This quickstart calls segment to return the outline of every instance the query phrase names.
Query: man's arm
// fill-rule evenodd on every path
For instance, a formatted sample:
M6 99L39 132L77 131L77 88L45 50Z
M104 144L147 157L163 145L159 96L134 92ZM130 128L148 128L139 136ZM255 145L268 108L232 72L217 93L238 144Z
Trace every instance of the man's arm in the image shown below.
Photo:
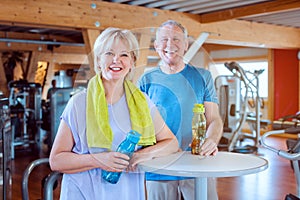
M219 112L218 104L211 102L204 102L205 108L205 114L207 122L207 137L205 142L202 147L202 154L205 155L215 155L218 151L217 145L218 145L220 139L221 139L223 132L223 123L221 118Z

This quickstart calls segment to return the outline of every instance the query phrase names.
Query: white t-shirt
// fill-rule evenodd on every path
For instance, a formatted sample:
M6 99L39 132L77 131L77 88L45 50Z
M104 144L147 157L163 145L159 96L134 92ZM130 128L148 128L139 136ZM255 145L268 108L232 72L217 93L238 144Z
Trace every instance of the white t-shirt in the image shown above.
M144 182L144 172L123 172L118 182L114 184L109 183L102 179L101 174L102 169L92 169L90 170L73 174L64 174L62 182L60 199L69 200L78 200L82 199L91 200L108 200L112 199L127 200L132 200L134 199L141 200L145 199ZM86 91L82 91L71 98L64 111L61 118L67 123L72 132L74 138L75 144L72 151L79 154L86 154L105 151L107 149L99 148L94 148L92 149L88 148L86 136ZM112 145L112 150L115 151L118 146L125 138L127 134L131 129L130 117L125 95L123 95L119 101L112 105L108 105L109 118L112 131L114 135ZM155 105L150 101L149 97L145 95L147 99L150 111L153 119L154 114L153 114L156 109Z

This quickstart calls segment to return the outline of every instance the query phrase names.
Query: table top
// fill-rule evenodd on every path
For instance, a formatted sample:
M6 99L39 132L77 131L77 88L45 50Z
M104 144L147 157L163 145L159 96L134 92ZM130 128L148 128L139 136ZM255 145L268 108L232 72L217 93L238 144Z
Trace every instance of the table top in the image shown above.
M207 157L196 155L192 155L190 152L185 151L179 152L166 156L157 158L147 161L143 162L139 164L139 169L143 171L167 175L187 177L229 177L245 175L250 174L257 173L264 170L268 168L268 161L265 159L255 155L249 154L245 154L229 152L218 152L216 156L207 156Z

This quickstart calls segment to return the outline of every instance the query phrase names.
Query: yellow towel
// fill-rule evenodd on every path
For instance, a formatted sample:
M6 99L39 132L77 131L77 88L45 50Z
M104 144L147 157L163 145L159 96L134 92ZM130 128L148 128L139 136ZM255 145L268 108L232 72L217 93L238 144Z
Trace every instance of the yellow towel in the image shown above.
M113 134L109 122L108 106L106 101L104 87L100 75L95 75L89 82L87 90L86 120L86 130L88 146L91 147L97 147L106 148L110 149L112 144L113 138ZM124 83L125 92L127 103L129 108L131 124L131 128L141 134L140 140L138 144L144 146L148 145L152 145L156 143L155 133L150 112L147 101L143 93L131 82L126 80Z

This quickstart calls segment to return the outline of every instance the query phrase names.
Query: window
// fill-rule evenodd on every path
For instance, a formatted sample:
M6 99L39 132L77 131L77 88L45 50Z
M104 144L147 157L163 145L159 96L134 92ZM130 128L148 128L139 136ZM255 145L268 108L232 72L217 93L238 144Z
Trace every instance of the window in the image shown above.
M245 72L247 72L246 74L250 81L255 85L256 85L255 77L252 73L253 73L260 70L263 72L258 75L259 83L259 93L260 97L265 98L269 97L268 96L268 62L266 61L258 61L254 62L238 62ZM209 69L214 79L218 76L223 75L234 75L231 71L227 69L223 63L213 63L209 65ZM244 94L245 88L245 87L242 83L242 94ZM248 96L250 97L253 95L250 93L251 89L248 93Z

